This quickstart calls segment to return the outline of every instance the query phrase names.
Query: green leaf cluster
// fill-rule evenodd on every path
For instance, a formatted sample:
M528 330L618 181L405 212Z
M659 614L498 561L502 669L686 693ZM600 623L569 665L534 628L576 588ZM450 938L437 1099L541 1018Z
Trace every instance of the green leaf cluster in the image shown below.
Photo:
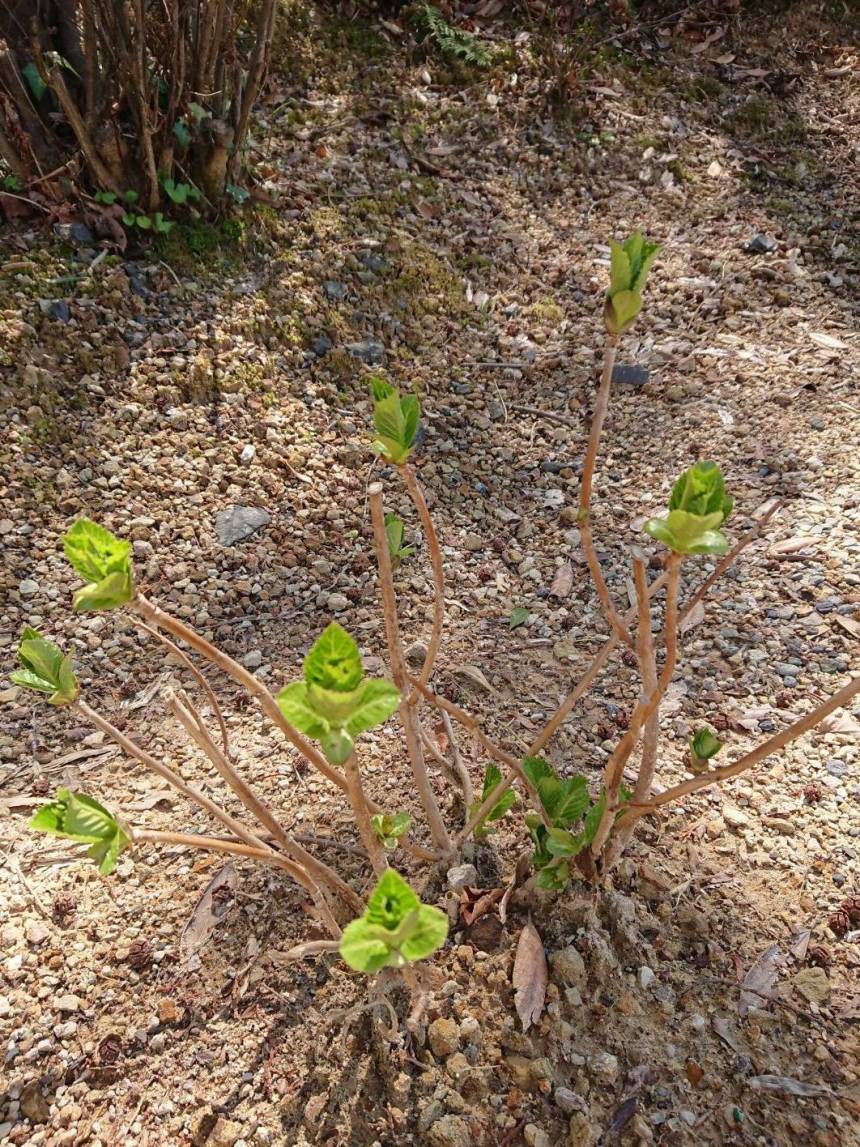
M604 312L605 325L610 333L618 335L629 329L642 308L642 293L649 269L660 248L659 244L647 242L641 232L637 231L621 244L610 239L611 260L610 269L610 285L607 294Z
M64 655L57 645L44 638L34 629L26 627L22 633L17 652L22 668L10 674L13 684L47 694L51 704L59 706L72 703L78 695L79 687L72 666L72 655Z
M340 955L350 967L360 972L375 973L388 966L399 967L428 957L445 943L448 932L448 917L438 908L422 904L417 896L402 877L390 867L380 878L369 898L367 907L362 916L347 925L340 942Z
M401 397L396 389L380 378L373 378L371 382L374 427L376 436L371 447L388 462L398 465L405 463L412 452L419 425L420 410L417 398L412 394Z
M75 570L88 584L76 592L73 599L73 608L78 611L110 609L129 603L136 595L131 559L132 544L118 538L100 525L86 518L76 521L66 534L63 541L64 553Z
M718 754L725 745L708 729L703 727L695 731L691 739L689 747L691 768L694 773L701 773L707 769L709 760Z
M491 56L473 33L450 25L436 6L423 0L412 11L411 19L419 34L434 44L441 55L448 60L460 60L475 67L484 68L490 66Z
M533 862L539 872L537 883L540 888L555 890L563 888L570 876L570 860L593 842L606 806L606 795L602 790L596 801L591 798L585 777L577 776L562 780L544 758L526 757L523 762L523 771L536 790L541 806L550 822L549 827L538 813L531 813L526 816L525 822L534 846ZM623 785L620 791L621 801L629 800L631 793ZM571 831L579 824L578 832Z
M414 552L414 546L403 546L404 530L404 523L394 511L385 514L384 522L389 552L393 569L397 568L403 560Z
M649 519L642 528L654 539L660 541L678 554L725 553L729 546L728 540L719 528L730 514L733 506L733 499L725 493L725 482L718 466L709 460L696 464L684 472L674 485L669 500L669 511L666 517Z
M200 193L194 185L184 182L178 183L171 178L162 178L162 187L172 202L178 205L184 205L188 200L200 200Z
M377 814L371 817L371 825L376 836L385 849L393 849L397 847L399 840L408 830L412 822L411 816L404 812L392 814Z
M394 685L384 680L365 680L361 658L357 645L341 626L333 621L316 641L304 661L302 681L289 684L277 695L277 702L285 718L303 733L319 742L326 757L331 763L342 764L350 757L358 734L384 722L398 708L401 695Z
M62 788L57 791L56 800L39 808L29 823L30 828L91 845L86 854L98 863L99 871L106 876L115 869L118 857L131 843L131 839L111 813L92 797Z
M489 827L489 822L499 821L516 803L516 795L510 787L476 824L474 830L476 840L495 831ZM482 791L481 795L472 802L469 811L469 820L477 812L481 805L489 796L502 779L502 774L497 765L490 763L486 768Z

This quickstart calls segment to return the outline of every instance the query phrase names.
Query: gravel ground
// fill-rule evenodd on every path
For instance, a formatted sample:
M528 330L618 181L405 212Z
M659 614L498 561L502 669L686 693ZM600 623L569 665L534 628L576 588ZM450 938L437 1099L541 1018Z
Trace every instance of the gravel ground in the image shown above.
M374 370L421 394L425 431L419 466L447 560L448 626L436 687L485 719L493 737L520 752L606 637L574 525L578 481L600 353L598 337L610 237L639 226L665 245L649 282L645 314L621 348L629 379L616 385L596 484L595 527L611 587L627 599L627 554L678 472L697 457L718 459L737 498L734 532L775 497L783 510L709 598L705 617L688 631L664 716L659 785L682 780L689 731L707 720L738 755L846 681L860 638L860 375L856 32L798 4L787 21L693 22L595 51L577 74L576 122L553 123L546 111L553 76L521 36L514 61L457 80L437 60L408 60L385 28L311 26L281 59L261 113L259 166L271 202L237 231L195 229L196 258L180 247L101 258L85 232L7 234L0 271L0 435L3 469L0 641L8 663L22 624L37 625L72 648L88 700L208 792L218 781L166 715L163 698L184 672L121 615L71 615L72 576L58 543L70 520L84 512L131 539L145 591L275 686L297 677L303 653L332 615L358 638L370 670L382 673L384 648L365 494L369 478L367 379ZM211 942L183 962L177 939L219 859L152 847L105 880L72 849L25 831L30 811L61 783L93 792L140 825L205 832L205 819L73 719L6 688L0 694L0 806L5 844L0 1019L5 1029L0 1144L430 1144L856 1144L859 932L835 936L827 919L860 885L858 712L836 719L720 793L702 792L642 829L610 893L514 894L504 924L493 911L466 928L451 894L452 942L440 956L425 1031L389 1043L387 1011L348 1011L368 998L366 986L334 959L286 965L281 953L317 932L295 885L246 864ZM349 815L228 682L214 681L237 753L291 830L308 835L361 887ZM561 730L548 753L558 768L596 778L636 699L636 675L619 658ZM551 956L547 1009L525 1034L513 1009L510 966L529 911ZM364 765L369 791L387 808L414 807L394 725L370 737ZM415 528L416 553L396 575L413 658L429 634L431 592L425 543ZM524 843L517 812L471 857L485 890L507 882ZM766 952L765 995L740 1014L739 982ZM227 511L261 509L254 533L231 544ZM465 734L460 747L478 785L484 764ZM456 823L456 794L440 772L436 792ZM385 496L413 527L406 499L391 478ZM425 874L425 895L446 903L443 879ZM563 598L549 592L567 562L574 576ZM408 1004L394 984L387 993L402 1019ZM510 629L515 607L528 609L527 624Z

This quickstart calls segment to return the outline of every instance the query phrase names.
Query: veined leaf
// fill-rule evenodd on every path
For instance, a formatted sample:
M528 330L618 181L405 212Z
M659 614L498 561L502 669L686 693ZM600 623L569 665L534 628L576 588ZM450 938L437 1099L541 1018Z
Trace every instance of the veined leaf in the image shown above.
M388 965L399 965L425 958L444 944L448 930L447 916L437 908L422 904L412 888L390 867L380 878L370 897L364 914L346 927L340 945L340 953L348 965L359 971L373 973Z
M377 814L371 817L371 823L375 834L386 849L392 849L396 847L400 839L408 830L412 822L411 816L404 812L391 815L387 814Z
M349 692L356 689L362 680L363 668L360 654L356 643L338 623L332 621L317 640L304 660L304 676L306 682L336 692Z
M489 822L499 821L516 803L516 795L512 788L508 788L499 799L488 811L474 827L474 837L478 839L496 830L488 828ZM469 817L471 818L502 780L502 773L496 764L490 763L486 768L481 796L472 801L469 811Z
M98 524L83 517L75 522L65 535L63 542L64 553L76 572L88 582L98 582L113 572L122 572L129 567L132 548L130 543L120 539Z
M98 862L100 871L108 875L115 867L118 856L131 842L129 836L108 810L92 797L65 789L59 789L55 800L41 807L32 818L29 826L33 829L91 845L87 855Z
M308 699L308 685L304 682L295 682L284 688L276 697L279 708L288 722L307 735L318 740L330 732L330 724L312 708Z
M522 763L523 772L532 784L538 789L540 782L543 778L556 776L554 769L543 758L537 757L525 757Z
M383 680L371 680L366 683L351 713L345 723L346 730L353 737L387 720L397 709L401 700L400 691L390 682Z
M62 653L58 646L44 638L33 628L25 627L18 648L18 656L22 669L10 674L13 684L47 694L51 704L58 705L69 704L75 700L79 691L78 684L73 671L71 657Z

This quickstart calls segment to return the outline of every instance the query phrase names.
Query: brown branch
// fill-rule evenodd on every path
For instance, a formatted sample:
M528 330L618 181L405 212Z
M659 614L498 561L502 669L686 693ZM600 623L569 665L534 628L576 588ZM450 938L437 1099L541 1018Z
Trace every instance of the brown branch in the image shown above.
M583 519L580 524L580 536L583 550L604 616L613 632L625 645L632 648L634 643L632 636L615 606L601 568L594 544L591 528L587 520Z
M451 851L451 842L440 813L428 774L419 739L417 714L408 701L408 676L400 636L395 594L387 536L385 528L382 486L377 481L368 488L375 548L379 572L379 582L392 677L402 696L398 711L404 731L409 759L418 794L426 816L434 844L445 854Z
M185 703L174 695L170 702L169 707L193 742L204 752L226 784L287 854L296 862L302 865L313 878L320 881L336 892L351 911L360 913L363 909L362 901L346 882L328 865L316 858L289 835L266 803L257 795L211 738L202 720L186 696Z
M234 177L238 169L239 158L253 107L260 92L267 65L276 9L275 0L260 0L254 44L248 66L247 77L237 118L233 140L234 148L229 165L230 174Z
M586 521L590 510L592 488L603 425L608 408L611 389L612 376L618 344L618 335L607 334L605 346L603 367L594 410L580 484L579 507L579 521Z
M228 733L223 713L212 688L205 676L183 650L163 634L138 617L132 617L133 623L158 641L190 671L206 694L218 722L225 754L230 755Z
M373 828L367 802L362 785L359 768L355 753L352 753L343 767L348 787L348 794L360 836L369 857L375 873L380 876L388 867L385 851Z
M434 590L434 608L431 634L426 656L420 675L421 684L428 685L430 680L438 653L441 639L445 608L444 599L444 574L442 556L434 524L423 493L412 468L408 464L399 468L408 492L419 515L428 545L433 576ZM410 701L416 700L414 693Z
M732 764L720 767L691 778L659 794L643 804L625 810L619 823L624 824L651 813L663 805L680 799L702 788L725 781L742 773L814 728L830 713L843 706L860 692L860 675L854 677L840 690L805 716L767 740Z
M462 788L466 810L471 805L474 796L471 778L462 760L452 723L449 714L443 710L442 718L452 755L453 768Z
M671 681L677 663L678 600L681 560L681 555L670 553L667 562L667 597L664 630L665 657L664 664L655 689L638 703L630 722L630 726L607 762L604 773L604 786L606 797L606 806L598 828L592 841L591 852L595 858L599 857L608 838L614 822L614 809L617 802L624 767L636 744L643 727L657 709Z

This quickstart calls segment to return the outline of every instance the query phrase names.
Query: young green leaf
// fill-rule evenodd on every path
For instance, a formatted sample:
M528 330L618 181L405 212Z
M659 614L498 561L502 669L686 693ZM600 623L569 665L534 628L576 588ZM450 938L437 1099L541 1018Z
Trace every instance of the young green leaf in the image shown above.
M98 862L100 871L106 875L114 870L119 855L131 842L130 838L112 814L92 797L65 789L59 789L55 800L41 807L32 818L29 826L33 829L80 842L89 844L88 855Z
M306 735L318 740L330 732L330 723L311 706L308 696L308 686L304 681L291 683L277 694L276 700L281 711L286 720Z
M198 122L212 115L203 106L196 102L192 102L188 104L188 109L194 119Z
M580 775L560 781L557 777L548 777L541 780L538 785L538 793L543 807L553 824L562 828L566 828L580 820L588 808L590 803L586 779Z
M604 315L606 326L611 333L619 335L631 326L642 307L642 292L648 272L659 249L659 244L648 243L638 230L622 244L610 239L610 285L607 293Z
M357 645L347 632L337 622L331 622L313 645L304 662L304 678L308 685L316 685L335 692L350 692L356 689L362 680L363 670L361 657Z
M396 569L403 560L414 552L414 548L410 546L403 546L404 528L404 523L394 512L385 513L384 521L389 552L393 569Z
M474 830L474 838L478 839L496 830L489 827L487 823L500 820L516 803L516 794L510 787L476 824ZM477 812L484 800L486 800L502 780L502 774L497 765L490 763L486 768L481 796L472 801L469 811L470 818Z
M79 687L73 671L71 656L65 654L53 643L44 638L34 629L25 627L18 648L18 658L23 668L13 672L10 676L13 683L21 687L47 694L51 704L59 706L72 703L78 695Z
M537 887L550 891L558 891L563 890L570 878L570 872L569 863L562 859L557 859L552 863L545 866L539 871L536 881Z
M703 727L696 731L690 741L690 763L693 772L698 773L705 771L708 767L709 760L718 754L724 746L723 742L718 739L709 729Z
M524 607L516 607L511 613L509 619L509 625L512 630L526 624L529 617L529 610Z
M74 523L65 536L63 544L65 554L75 570L90 584L77 592L73 600L73 607L78 611L113 608L131 601L135 597L135 592L131 562L131 544L118 538L93 521L83 518Z
M373 414L376 437L372 448L387 461L401 466L411 454L418 427L420 414L418 400L414 395L400 396L394 388L378 377L370 380L374 408Z
M543 758L537 757L525 757L522 763L523 772L531 783L537 788L539 788L540 781L545 778L556 777L554 769Z
M117 193L113 191L97 191L93 197L95 203L106 205L111 205L115 203L118 197Z
M717 527L723 522L723 514L719 511L701 517L679 509L670 511L666 518L651 518L645 522L643 529L651 537L663 543L675 552L681 554L718 554L725 553L729 547L728 539Z
M412 822L411 816L404 812L391 815L387 814L375 814L371 819L373 831L385 849L394 849L398 844L399 840L408 830Z
M733 499L725 493L725 482L719 467L713 462L705 461L696 464L684 472L674 484L669 501L669 511L681 510L700 517L720 512L724 521L733 509Z
M390 682L382 679L367 681L361 690L354 707L345 722L344 728L353 737L386 721L397 709L401 700L400 691Z
M593 803L591 807L586 814L583 823L583 838L584 844L591 845L601 821L606 807L606 792L602 790L597 801Z
M444 944L448 931L447 916L437 908L421 904L413 889L390 867L381 877L370 897L364 914L346 926L340 944L340 954L349 966L359 971L373 973L386 966L402 966L407 963L426 958Z

